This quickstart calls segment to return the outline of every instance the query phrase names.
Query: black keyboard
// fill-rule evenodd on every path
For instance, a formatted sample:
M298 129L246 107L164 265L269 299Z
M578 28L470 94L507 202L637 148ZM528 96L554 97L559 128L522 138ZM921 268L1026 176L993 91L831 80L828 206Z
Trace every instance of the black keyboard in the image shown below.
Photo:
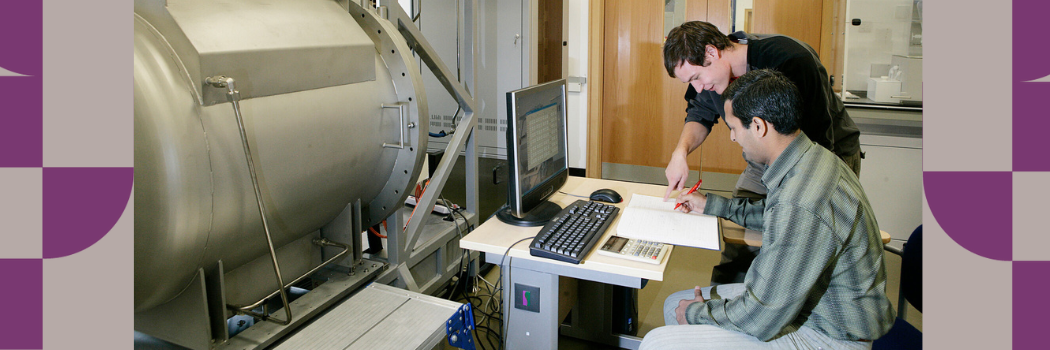
M591 251L620 210L615 206L597 202L578 200L565 208L543 227L530 246L531 255L579 264L582 259Z

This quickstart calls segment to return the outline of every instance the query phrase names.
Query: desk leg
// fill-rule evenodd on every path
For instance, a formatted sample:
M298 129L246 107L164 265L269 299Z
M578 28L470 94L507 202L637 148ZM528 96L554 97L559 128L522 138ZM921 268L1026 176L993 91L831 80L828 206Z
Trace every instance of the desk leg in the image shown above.
M503 275L503 298L504 320L507 326L507 349L557 349L558 343L558 322L557 318L559 287L557 275L516 267L512 264ZM525 310L514 307L528 287L536 287L539 291L539 297L535 298L534 293L530 292L530 303L539 302L539 312Z

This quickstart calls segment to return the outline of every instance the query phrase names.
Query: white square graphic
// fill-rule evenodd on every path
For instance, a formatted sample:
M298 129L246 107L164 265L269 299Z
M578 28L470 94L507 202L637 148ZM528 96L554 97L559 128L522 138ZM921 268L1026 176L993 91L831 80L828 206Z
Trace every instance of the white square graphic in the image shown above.
M37 259L42 258L42 168L0 168L0 259Z
M1050 228L1046 219L1050 213L1047 201L1050 196L1050 172L1013 172L1013 216L1012 220L1013 228L1013 261L1045 261L1050 260Z

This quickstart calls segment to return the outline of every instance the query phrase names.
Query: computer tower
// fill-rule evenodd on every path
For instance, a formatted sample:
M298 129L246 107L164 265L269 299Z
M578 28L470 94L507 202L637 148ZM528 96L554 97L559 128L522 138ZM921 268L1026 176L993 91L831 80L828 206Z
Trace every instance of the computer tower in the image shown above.
M628 335L637 336L638 332L638 289L619 286L613 286L613 332Z

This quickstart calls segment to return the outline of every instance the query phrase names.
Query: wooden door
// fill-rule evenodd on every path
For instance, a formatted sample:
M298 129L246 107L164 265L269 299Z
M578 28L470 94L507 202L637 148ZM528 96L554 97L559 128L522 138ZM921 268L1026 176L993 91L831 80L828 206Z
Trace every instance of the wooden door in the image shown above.
M600 87L600 91L592 91L590 119L600 121L599 137L598 153L602 162L662 168L666 166L676 145L684 123L686 103L683 97L688 86L675 78L669 77L663 65L662 47L664 39L663 27L664 15L662 2L647 1L599 0L595 11L600 14L600 35L592 35L593 40L599 40L601 44L597 51L592 44L592 54L601 54L598 62L592 59L592 77L600 74L600 78L592 81L592 87ZM740 173L746 165L741 157L741 147L729 140L727 128L719 123L702 147L689 156L689 162L693 170L700 170L707 171ZM686 20L704 20L716 25L724 32L728 31L730 15L729 0L689 0L686 6ZM592 161L588 163L588 174L600 175L600 163ZM596 101L594 93L600 94Z
M844 50L844 35L846 23L845 14L846 0L825 0L823 3L822 26L819 53L822 63L825 67L829 75L832 75L832 86L834 91L840 92L843 74Z
M793 37L808 44L818 52L822 63L830 75L840 77L834 81L834 87L837 91L841 86L843 47L843 35L845 20L845 0L754 0L753 7L753 33L780 34Z
M780 34L790 36L808 44L818 52L821 52L821 30L823 23L823 0L754 0L753 7L753 33L774 34Z
M563 22L564 16L563 11L564 7L563 0L540 0L538 6L538 45L537 84L543 83L563 78Z

